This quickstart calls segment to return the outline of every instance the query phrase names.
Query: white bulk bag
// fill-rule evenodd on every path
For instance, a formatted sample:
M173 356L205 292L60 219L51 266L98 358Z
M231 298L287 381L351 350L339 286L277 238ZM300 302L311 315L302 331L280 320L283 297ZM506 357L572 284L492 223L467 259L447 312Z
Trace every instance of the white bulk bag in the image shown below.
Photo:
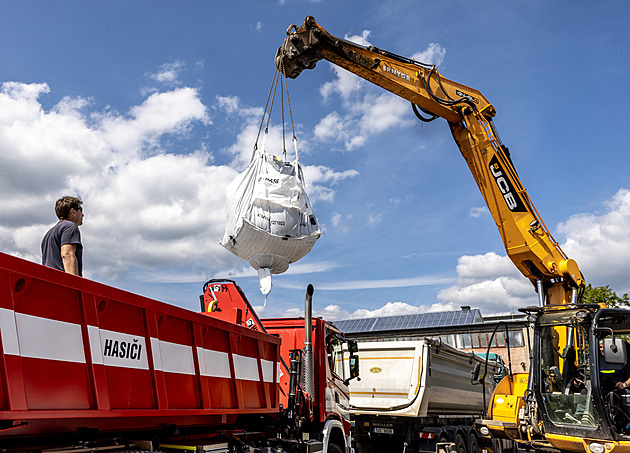
M265 152L266 132L259 150L255 150L247 169L236 177L227 187L226 192L227 225L221 243L227 250L248 261L253 268L258 270L261 291L266 295L271 287L271 275L285 272L291 263L296 262L307 254L321 234L305 190L302 170L298 160L296 139L293 140L296 156L295 161L287 162Z

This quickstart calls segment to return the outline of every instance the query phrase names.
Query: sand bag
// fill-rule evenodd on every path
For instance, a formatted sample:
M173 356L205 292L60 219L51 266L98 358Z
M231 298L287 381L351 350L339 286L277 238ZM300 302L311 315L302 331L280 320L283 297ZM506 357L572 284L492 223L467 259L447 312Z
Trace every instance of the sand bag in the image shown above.
M254 151L252 158L246 170L235 178L228 186L226 192L227 225L221 243L226 249L249 262L252 267L258 271L261 292L267 296L271 288L271 275L285 272L291 264L305 256L311 249L321 234L305 189L304 179L297 152L297 141L293 140L296 155L295 160L289 162L269 154L265 150L266 132L261 147Z

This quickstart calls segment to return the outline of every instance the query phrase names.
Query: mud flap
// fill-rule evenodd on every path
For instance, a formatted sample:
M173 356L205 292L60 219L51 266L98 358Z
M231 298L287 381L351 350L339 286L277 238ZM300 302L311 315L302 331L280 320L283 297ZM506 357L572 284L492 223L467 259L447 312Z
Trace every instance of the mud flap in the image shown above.
M305 442L306 449L306 453L321 453L323 450L323 444L321 441L311 440Z
M436 453L454 453L457 451L456 448L455 443L451 442L438 442L436 445Z

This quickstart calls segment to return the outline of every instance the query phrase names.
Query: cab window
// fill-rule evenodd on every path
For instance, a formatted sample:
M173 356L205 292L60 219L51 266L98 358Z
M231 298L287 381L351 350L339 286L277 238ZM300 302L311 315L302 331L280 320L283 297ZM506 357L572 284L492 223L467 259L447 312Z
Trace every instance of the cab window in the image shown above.
M327 338L327 346L328 360L331 371L343 379L345 378L344 374L343 359L343 341L338 337L336 333L328 331Z

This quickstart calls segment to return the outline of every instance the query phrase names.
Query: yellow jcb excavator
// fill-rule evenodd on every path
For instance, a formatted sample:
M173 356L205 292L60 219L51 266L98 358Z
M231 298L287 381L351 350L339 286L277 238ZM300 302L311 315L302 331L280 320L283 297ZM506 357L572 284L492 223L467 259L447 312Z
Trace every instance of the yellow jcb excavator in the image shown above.
M579 303L586 283L577 263L566 255L545 225L520 181L507 149L501 142L493 122L496 109L479 91L443 77L435 67L372 46L364 47L329 34L310 16L301 26L291 25L274 59L278 69L286 78L296 78L305 69L313 69L319 60L326 60L411 102L414 113L423 121L446 118L454 139L468 165L498 228L508 255L520 272L529 279L538 295L539 306L524 308L534 332L529 373L511 373L498 384L488 408L487 417L480 423L495 436L512 439L523 447L552 451L583 451L593 453L630 452L630 397L625 382L630 380L626 364L630 348L623 338L630 333L630 311Z

